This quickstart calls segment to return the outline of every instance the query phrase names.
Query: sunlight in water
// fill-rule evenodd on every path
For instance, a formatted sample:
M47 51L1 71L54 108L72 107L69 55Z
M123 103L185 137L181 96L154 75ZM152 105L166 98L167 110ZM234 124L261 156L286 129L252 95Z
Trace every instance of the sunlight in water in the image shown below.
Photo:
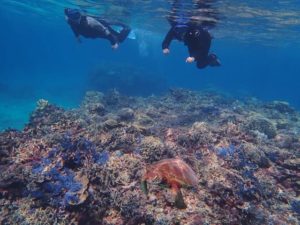
M265 2L256 0L251 1L231 0L210 0L204 2L212 5L218 16L218 21L217 26L214 30L214 36L218 38L232 38L252 43L255 41L270 45L283 40L289 40L293 42L299 42L300 24L300 14L299 1L293 0L279 1L281 0L274 0ZM63 8L68 7L75 7L80 9L90 15L99 16L106 18L112 18L115 20L125 21L135 28L144 29L161 33L168 25L165 19L170 13L172 6L172 1L162 0L150 0L146 1L130 0L105 0L101 1L85 0L63 0L65 1L53 0L36 1L26 0L3 0L0 7L6 10L8 9L14 13L38 16L43 16L43 19L54 21L59 18L63 17ZM194 11L193 19L203 19L203 11L199 12L194 6L202 0L182 0L184 6L184 10L190 11ZM215 18L204 18L210 20Z

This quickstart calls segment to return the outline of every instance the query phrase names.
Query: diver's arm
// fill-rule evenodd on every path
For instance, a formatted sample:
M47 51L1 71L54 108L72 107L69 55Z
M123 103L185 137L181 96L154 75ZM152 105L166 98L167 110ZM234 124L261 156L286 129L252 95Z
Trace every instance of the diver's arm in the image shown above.
M197 54L197 50L191 43L187 43L188 51L189 53L189 57L186 58L186 62L189 63L193 63L195 60L198 53Z
M118 40L116 36L111 33L105 38L109 40L112 46L116 45L117 43L118 45Z
M192 48L194 47L188 44L187 46L188 48L189 55L186 59L186 62L189 63L193 63L195 61L196 51Z
M111 33L105 38L108 40L109 40L112 47L114 49L118 48L118 42L119 42L116 36Z
M195 46L191 46L190 44L187 44L189 55L189 57L191 57L195 58L196 54L197 56L197 52L194 47Z
M71 25L70 25L73 32L78 42L81 43L80 35L77 29L75 28L77 27L75 27Z
M169 49L169 47L174 37L174 32L172 27L168 32L164 39L162 43L162 47L163 51L165 49Z

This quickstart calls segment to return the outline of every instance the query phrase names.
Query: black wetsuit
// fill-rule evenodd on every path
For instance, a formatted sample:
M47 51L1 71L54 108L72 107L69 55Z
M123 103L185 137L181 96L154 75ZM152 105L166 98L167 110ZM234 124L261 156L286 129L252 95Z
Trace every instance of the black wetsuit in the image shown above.
M164 49L169 48L170 42L174 39L181 41L183 41L186 46L188 47L189 55L190 57L194 57L198 68L203 68L209 65L209 51L211 44L212 37L211 36L209 32L201 27L195 28L191 27L187 27L185 31L183 28L180 32L176 27L172 27L167 34L162 44L162 49Z
M109 24L108 22L93 17L87 16L81 16L79 23L75 22L70 19L68 19L68 23L71 27L76 37L82 36L88 38L103 38L109 40L112 46L113 45L123 42L127 37L130 32L131 31L129 27L123 24L119 23ZM119 25L123 27L123 28L120 33L116 31L111 28L111 25Z
M199 68L203 68L210 64L209 55L209 51L211 44L212 37L208 31L200 27L199 28L189 29L185 35L184 41L185 45L187 45L189 53L190 56L195 58L195 60L197 63L197 67Z
M173 9L168 19L171 27L162 43L162 49L168 49L170 45L172 40L177 39L175 40L182 41L188 47L189 55L190 57L194 57L198 68L203 68L209 65L214 66L219 63L215 54L208 54L211 46L212 37L208 31L208 28L212 28L215 26L218 19L217 15L214 11L210 10L202 10L205 9L209 9L212 7L210 5L202 1L198 1L196 8L196 13L195 15L190 12L186 12L181 9L183 3L182 0L175 0L173 5ZM196 18L213 18L209 20L201 20L192 19L194 15L195 19ZM198 15L200 11L202 14Z

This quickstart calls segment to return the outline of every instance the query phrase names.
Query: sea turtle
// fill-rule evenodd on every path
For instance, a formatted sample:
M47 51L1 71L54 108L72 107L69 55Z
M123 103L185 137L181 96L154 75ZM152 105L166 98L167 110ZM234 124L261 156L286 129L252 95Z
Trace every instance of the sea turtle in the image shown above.
M168 184L175 198L175 206L178 208L186 208L180 188L183 187L197 187L198 179L194 171L180 158L177 157L172 159L165 159L157 162L146 167L146 171L142 179L141 186L142 190L148 195L147 181L153 181L158 180Z

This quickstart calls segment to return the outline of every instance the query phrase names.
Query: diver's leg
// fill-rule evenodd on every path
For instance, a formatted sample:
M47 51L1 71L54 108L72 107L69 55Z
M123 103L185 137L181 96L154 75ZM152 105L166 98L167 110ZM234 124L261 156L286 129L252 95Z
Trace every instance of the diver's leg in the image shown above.
M197 60L197 67L198 69L202 69L206 67L208 64L208 60L203 59L201 60Z
M211 53L211 55L210 53L208 57L209 65L213 67L217 66L221 66L221 63L217 56L218 55L216 55L213 53Z
M130 27L122 23L110 23L109 29L112 34L117 37L119 43L123 42L127 37L131 31ZM118 32L111 27L113 25L121 26L122 28L123 29L119 32Z
M129 34L131 30L128 26L123 26L123 28L119 34L117 36L120 43L124 41L127 37Z

